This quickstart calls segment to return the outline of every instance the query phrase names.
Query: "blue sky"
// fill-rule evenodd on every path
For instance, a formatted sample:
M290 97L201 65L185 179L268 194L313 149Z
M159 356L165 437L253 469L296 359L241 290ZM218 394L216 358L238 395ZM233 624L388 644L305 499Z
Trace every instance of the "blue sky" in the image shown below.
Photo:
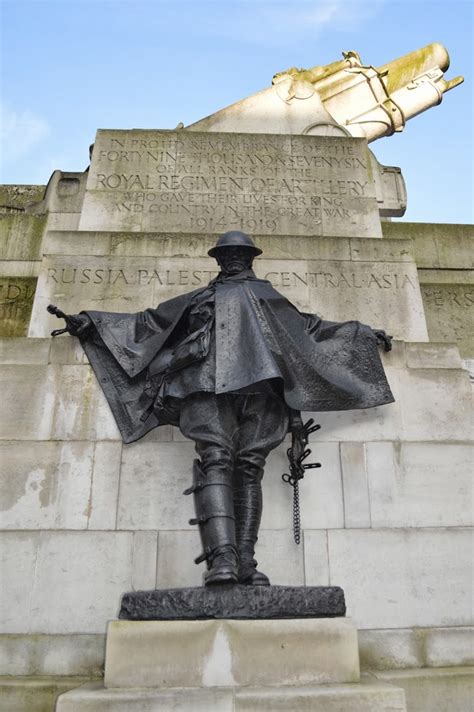
M403 133L370 144L380 163L400 166L407 184L409 205L404 220L460 223L472 221L473 113L472 109L473 29L471 0L434 1L430 0L236 0L194 1L170 0L0 0L2 13L1 120L2 138L1 183L46 183L54 168L77 172L88 165L88 148L98 128L173 128L182 120L186 125L270 85L273 74L291 66L310 67L340 59L342 50L357 49L365 63L377 66L436 40L446 45L451 57L448 79L463 73L466 82L445 96L442 104L411 120Z

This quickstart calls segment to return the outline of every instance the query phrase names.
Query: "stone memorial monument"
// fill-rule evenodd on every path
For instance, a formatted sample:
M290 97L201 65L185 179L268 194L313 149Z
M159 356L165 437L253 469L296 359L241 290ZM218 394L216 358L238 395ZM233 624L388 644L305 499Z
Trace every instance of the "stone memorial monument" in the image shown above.
M2 415L2 568L1 691L11 710L53 710L57 695L57 712L159 710L312 710L416 712L468 709L472 648L470 622L469 490L472 452L470 368L474 358L472 336L472 229L468 226L394 222L406 209L406 191L400 168L380 165L367 143L402 129L407 119L436 104L463 79L444 80L450 60L444 47L435 43L379 68L367 66L353 50L331 65L279 72L269 87L190 126L167 130L98 130L87 172L54 171L47 186L0 186L2 254L3 336L0 340L3 386L8 404ZM258 328L250 337L243 329L220 328L238 313L229 301L224 315L216 297L213 344L224 338L228 374L224 380L216 362L215 380L222 393L248 384L227 384L232 374L253 371L247 383L259 383L253 353L257 333L269 341L277 327L258 289L268 290L296 308L285 334L297 330L300 317L318 314L324 324L363 322L393 335L393 349L377 355L376 336L369 329L373 359L357 382L382 384L385 396L341 409L286 398L286 403L321 425L321 431L301 432L269 452L262 486L264 505L257 546L258 570L252 550L245 575L236 561L210 562L207 587L201 587L205 567L192 564L197 543L192 498L181 494L192 486L194 446L172 416L158 429L160 389L144 389L145 345L170 325L166 304L189 303L197 293L212 318L210 285L239 285ZM291 490L280 476L288 472L287 447L300 458L305 441L323 467L308 471L301 485L301 546L293 542ZM224 279L211 255L220 235L251 235L243 256L261 249L250 277L248 262ZM332 383L346 376L335 348L336 324L326 342L315 339L316 371ZM84 310L80 339L49 336L59 326L50 303L72 316ZM278 366L293 358L293 345L278 332ZM287 381L303 382L307 365L294 359ZM359 348L345 351L352 376L363 359ZM210 433L216 431L208 411L199 415ZM341 383L347 395L355 381Z

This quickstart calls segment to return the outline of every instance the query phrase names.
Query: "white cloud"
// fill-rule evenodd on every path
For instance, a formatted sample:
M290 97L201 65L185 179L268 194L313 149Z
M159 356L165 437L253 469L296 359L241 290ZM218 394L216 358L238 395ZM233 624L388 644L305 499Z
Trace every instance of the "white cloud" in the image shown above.
M4 105L0 106L0 133L2 149L2 160L4 163L13 161L23 157L34 147L49 135L50 131L50 127L46 121L28 110L20 112L14 111Z
M385 0L373 0L369 3L365 0L302 0L282 8L274 7L270 15L271 19L272 29L276 30L307 31L314 35L323 30L353 28L370 17L375 15ZM267 4L267 14L269 9Z
M219 10L207 24L207 30L210 34L242 40L264 46L283 46L288 38L308 36L316 38L323 32L342 30L355 30L370 18L376 15L387 0L323 0L267 0L235 0L231 2L223 2L218 5Z

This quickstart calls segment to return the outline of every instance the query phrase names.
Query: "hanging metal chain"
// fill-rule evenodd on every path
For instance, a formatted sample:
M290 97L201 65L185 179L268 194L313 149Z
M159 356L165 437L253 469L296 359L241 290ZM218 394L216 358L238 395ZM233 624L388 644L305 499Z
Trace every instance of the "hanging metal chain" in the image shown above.
M293 487L293 530L294 540L297 545L299 545L301 540L301 528L300 513L299 490L299 480L295 480Z
M287 451L290 473L286 473L282 475L283 481L289 484L293 487L293 530L294 540L297 545L301 543L301 527L300 510L299 487L299 480L303 479L305 470L321 467L321 463L303 463L312 452L311 448L306 448L299 457L295 458L292 446ZM303 426L301 437L301 443L303 447L307 444L309 435L314 432L320 429L321 425L313 425L315 419L309 419Z

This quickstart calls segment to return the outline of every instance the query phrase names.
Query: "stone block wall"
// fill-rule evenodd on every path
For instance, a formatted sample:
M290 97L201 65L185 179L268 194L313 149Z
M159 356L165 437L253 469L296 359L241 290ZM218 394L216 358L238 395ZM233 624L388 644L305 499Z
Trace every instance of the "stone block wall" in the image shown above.
M75 338L2 339L2 390L9 406L2 411L2 507L0 545L4 582L2 586L2 645L8 674L78 675L97 672L102 656L106 622L116 617L121 593L127 590L200 584L202 569L191 562L200 550L198 533L188 524L193 504L180 493L189 485L194 446L170 425L154 431L137 443L123 447L103 395ZM362 657L365 666L409 668L421 665L462 665L469 659L470 589L470 424L471 390L467 372L460 368L459 352L451 346L399 342L383 359L397 403L368 411L314 415L323 426L312 441L314 455L324 467L307 475L301 486L303 543L296 547L291 532L291 489L280 479L287 466L284 444L270 455L264 480L264 513L257 557L274 584L341 585L345 589L349 612L360 630Z

